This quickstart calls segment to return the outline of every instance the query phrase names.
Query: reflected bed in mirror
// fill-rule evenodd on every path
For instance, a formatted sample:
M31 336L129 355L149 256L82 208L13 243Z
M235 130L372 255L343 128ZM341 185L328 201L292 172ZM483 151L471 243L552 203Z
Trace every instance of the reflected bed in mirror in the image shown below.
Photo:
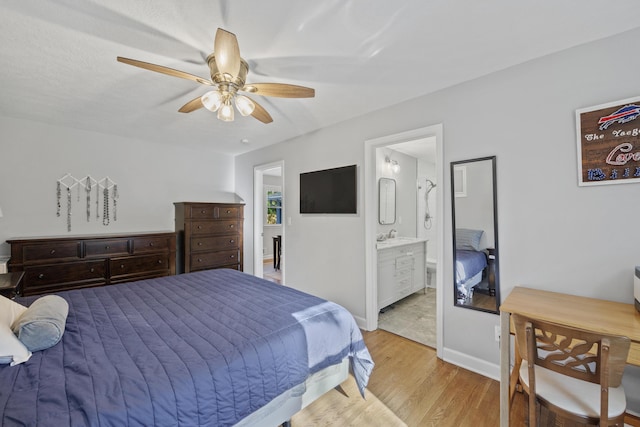
M496 156L451 162L452 195L453 250L454 280L454 305L498 314L500 300L498 267L499 263L498 247L497 204L496 183Z

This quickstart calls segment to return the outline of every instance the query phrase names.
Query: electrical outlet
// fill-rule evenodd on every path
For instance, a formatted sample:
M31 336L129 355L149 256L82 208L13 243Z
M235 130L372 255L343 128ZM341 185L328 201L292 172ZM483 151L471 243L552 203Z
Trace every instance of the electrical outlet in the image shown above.
M496 325L494 331L495 337L495 341L498 342L500 341L500 337L501 329L499 325L497 327Z

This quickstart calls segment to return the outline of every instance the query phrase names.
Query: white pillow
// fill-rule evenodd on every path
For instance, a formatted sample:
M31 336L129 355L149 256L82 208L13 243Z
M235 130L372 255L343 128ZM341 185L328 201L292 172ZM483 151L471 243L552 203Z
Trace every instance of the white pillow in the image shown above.
M13 366L27 361L31 357L32 353L23 345L12 331L11 324L25 312L27 308L5 297L0 296L0 363L5 364L9 363Z

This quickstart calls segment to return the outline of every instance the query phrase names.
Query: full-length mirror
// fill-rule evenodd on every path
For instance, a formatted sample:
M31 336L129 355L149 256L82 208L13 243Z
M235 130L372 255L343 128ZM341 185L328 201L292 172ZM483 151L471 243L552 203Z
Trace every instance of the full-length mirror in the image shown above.
M455 305L489 312L498 313L500 299L499 294L499 267L496 179L496 156L451 162L453 239L454 280L453 287Z
M394 224L396 220L396 182L394 179L384 178L379 178L379 223L383 225L390 224Z

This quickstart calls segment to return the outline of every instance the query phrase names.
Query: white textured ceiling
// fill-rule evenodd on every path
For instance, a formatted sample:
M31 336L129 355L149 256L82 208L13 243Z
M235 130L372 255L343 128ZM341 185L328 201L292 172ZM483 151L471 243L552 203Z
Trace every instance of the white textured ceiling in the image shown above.
M0 88L0 114L99 132L236 154L269 145L360 115L567 48L640 27L640 2L636 0L537 0L420 0L400 1L378 0L335 0L313 1L287 0L108 0L1 0L0 5ZM212 51L216 28L220 27L237 34L241 54L250 64L248 82L283 82L316 88L315 99L258 98L275 120L268 125L238 115L233 123L222 123L204 108L186 115L176 111L185 103L208 89L194 82L147 71L117 62L115 56L124 56L209 77L204 58Z

